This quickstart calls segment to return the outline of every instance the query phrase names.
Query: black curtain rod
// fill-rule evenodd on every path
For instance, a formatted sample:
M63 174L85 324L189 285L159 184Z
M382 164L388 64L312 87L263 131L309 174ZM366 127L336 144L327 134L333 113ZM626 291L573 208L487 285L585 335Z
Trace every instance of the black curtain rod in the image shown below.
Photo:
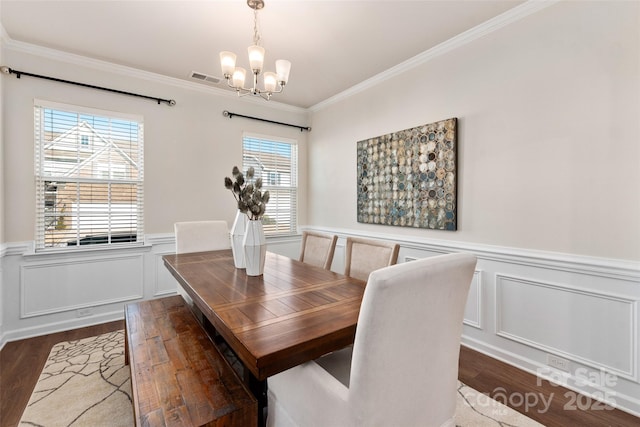
M23 75L26 76L44 79L64 83L111 92L126 95L138 97L153 100L159 104L163 102L170 106L176 105L176 101L172 99L170 100L154 97L108 88L77 82L46 76L11 69L11 68L3 65L0 69L1 72L7 74L15 74L18 79Z
M233 118L233 116L236 116L253 120L261 121L290 127L299 128L301 132L305 130L309 132L311 131L311 127L307 127L286 123L275 121L260 118L249 116L234 113L224 110L222 115L225 117Z

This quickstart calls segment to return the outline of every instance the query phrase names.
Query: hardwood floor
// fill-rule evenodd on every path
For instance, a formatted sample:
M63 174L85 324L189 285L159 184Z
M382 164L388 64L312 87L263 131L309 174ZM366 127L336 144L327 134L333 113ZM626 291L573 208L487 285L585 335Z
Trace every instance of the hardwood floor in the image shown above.
M640 419L622 411L607 407L599 402L564 388L539 379L534 375L462 346L460 355L459 374L460 381L475 389L492 397L548 427L589 427L614 426L623 427L640 426Z
M596 427L605 426L628 427L640 425L640 419L622 411L602 408L600 403L581 397L575 406L595 408L590 410L568 409L576 402L575 395L572 391L552 385L544 380L540 385L535 376L462 346L460 357L459 379L470 387L494 397L533 419L549 427ZM19 421L52 346L59 342L80 339L124 328L123 320L90 327L7 343L0 353L0 427L15 427Z
M124 321L117 321L99 325L83 328L7 343L0 352L0 427L15 427L18 423L52 347L58 342L76 340L109 332L124 328Z

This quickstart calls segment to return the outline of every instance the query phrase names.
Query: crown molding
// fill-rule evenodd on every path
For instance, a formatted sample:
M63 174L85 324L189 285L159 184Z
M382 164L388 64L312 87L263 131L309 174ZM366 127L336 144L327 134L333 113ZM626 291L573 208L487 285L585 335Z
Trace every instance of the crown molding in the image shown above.
M251 97L238 98L235 92L205 85L134 68L92 58L24 42L12 40L2 27L3 46L7 49L74 65L126 76L183 89L191 90L220 97L239 100L257 105L265 106L264 100ZM268 106L274 109L297 113L308 113L307 109L302 108L274 101L269 101Z
M560 1L561 0L527 0L526 2L433 47L352 87L308 108L302 108L274 101L269 101L269 107L279 110L297 113L316 112L368 89L372 88L386 81L442 55L540 11ZM232 99L239 99L234 92L214 87L205 86L201 84L108 62L23 42L12 40L0 24L0 34L5 48L54 60L158 83L180 88ZM241 101L264 106L264 101L250 97L242 97Z
M425 63L435 58L458 48L550 6L561 0L529 0L524 3L474 27L423 52L360 83L319 103L308 108L312 112L316 112L368 89L372 88L386 81Z
M11 39L3 26L1 22L0 23L0 41L4 42L6 41Z

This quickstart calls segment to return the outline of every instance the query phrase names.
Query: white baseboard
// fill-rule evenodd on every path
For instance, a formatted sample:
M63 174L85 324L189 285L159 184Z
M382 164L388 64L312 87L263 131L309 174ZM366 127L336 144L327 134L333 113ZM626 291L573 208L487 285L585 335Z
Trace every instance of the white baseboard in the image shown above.
M61 321L42 325L13 330L4 334L1 339L0 346L0 350L8 342L40 336L60 332L96 325L113 321L122 320L124 317L124 312L121 310L114 311L93 316Z
M464 346L536 376L541 372L548 372L550 367L523 356L489 344L468 337L463 335L461 343ZM609 399L607 403L614 407L637 417L640 417L640 400L633 396L616 391L612 392L613 400ZM583 387L576 386L575 379L562 374L551 376L553 381L565 380L558 385L577 393L588 396L596 400L601 401L602 394L598 392L590 392Z

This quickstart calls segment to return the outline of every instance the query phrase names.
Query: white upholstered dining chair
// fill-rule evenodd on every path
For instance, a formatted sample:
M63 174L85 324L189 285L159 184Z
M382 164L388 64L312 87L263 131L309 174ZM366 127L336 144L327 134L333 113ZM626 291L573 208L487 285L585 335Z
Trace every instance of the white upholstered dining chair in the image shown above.
M459 351L465 305L477 258L470 254L448 254L395 265L372 272L365 290L358 320L354 345L282 372L268 379L268 427L354 426L453 426L456 404Z
M177 254L229 249L231 248L230 241L230 233L226 221L222 220L206 220L200 221L175 222L174 227ZM179 284L177 286L177 293L182 296L189 305L193 308L193 301ZM197 316L201 319L201 315Z
M302 240L301 251L299 259L302 262L329 270L331 268L337 240L337 236L308 231L304 231L302 235Z
M346 239L345 258L345 269L344 274L358 279L366 281L372 271L388 266L396 264L399 251L399 245L394 243L382 241L350 237Z

